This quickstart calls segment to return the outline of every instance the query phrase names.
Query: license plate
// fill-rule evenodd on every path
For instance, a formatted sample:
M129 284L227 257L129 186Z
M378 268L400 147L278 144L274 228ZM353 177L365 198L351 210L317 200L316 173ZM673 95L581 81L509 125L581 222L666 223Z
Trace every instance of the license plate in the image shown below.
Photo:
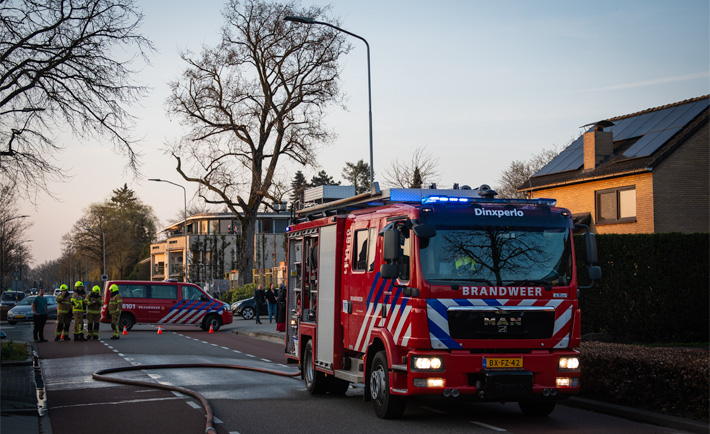
M522 356L517 358L483 358L483 367L493 369L523 369L523 360Z
M26 316L22 315L15 315L14 317L17 318L22 319Z

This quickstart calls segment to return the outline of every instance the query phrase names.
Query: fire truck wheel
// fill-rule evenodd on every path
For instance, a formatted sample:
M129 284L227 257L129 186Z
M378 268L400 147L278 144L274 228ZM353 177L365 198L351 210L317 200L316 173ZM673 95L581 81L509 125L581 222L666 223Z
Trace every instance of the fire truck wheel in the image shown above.
M384 419L394 419L402 416L406 406L406 396L394 395L390 393L389 380L389 370L385 351L379 351L374 357L370 374L369 385L370 395L373 403L373 407L377 416Z
M349 388L350 384L349 382L336 377L330 376L328 379L328 393L332 395L344 395Z
M302 366L303 372L303 376L307 389L310 394L324 394L327 390L327 381L324 373L315 369L313 356L312 341L309 340L305 347Z
M543 417L547 416L552 413L555 407L556 403L555 401L520 401L518 404L521 410L526 416L537 417Z

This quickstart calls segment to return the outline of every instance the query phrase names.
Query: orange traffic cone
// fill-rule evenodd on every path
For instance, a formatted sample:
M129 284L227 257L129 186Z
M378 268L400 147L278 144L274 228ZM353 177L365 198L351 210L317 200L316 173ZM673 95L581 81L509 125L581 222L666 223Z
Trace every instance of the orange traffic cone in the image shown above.
M157 332L157 334L163 334L160 324Z
M210 325L209 333L214 333L213 327L214 326Z
M123 331L124 332L121 334L126 335L128 334L127 331L127 330L126 326L124 326Z
M60 338L60 340L63 340L64 338L64 331L62 330Z

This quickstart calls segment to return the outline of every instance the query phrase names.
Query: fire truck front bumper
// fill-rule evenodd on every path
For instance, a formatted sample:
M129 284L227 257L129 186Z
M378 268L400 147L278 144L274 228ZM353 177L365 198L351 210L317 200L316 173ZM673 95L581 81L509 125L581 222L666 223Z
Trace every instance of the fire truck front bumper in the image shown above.
M393 393L412 395L442 395L448 397L468 396L487 401L510 401L534 398L557 399L580 393L580 379L579 353L573 350L567 351L533 351L526 353L472 353L468 351L432 352L412 351L406 358L406 364L395 366L392 372Z

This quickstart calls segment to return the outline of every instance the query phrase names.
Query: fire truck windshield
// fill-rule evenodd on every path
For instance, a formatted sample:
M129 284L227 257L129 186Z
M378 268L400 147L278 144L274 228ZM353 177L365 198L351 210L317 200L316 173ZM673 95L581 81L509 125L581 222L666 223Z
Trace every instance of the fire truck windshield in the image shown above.
M428 245L420 250L421 268L425 279L430 283L463 284L476 282L492 285L539 284L560 286L569 284L572 272L572 259L569 229L532 227L487 226L485 227L437 227L436 235L430 239Z

